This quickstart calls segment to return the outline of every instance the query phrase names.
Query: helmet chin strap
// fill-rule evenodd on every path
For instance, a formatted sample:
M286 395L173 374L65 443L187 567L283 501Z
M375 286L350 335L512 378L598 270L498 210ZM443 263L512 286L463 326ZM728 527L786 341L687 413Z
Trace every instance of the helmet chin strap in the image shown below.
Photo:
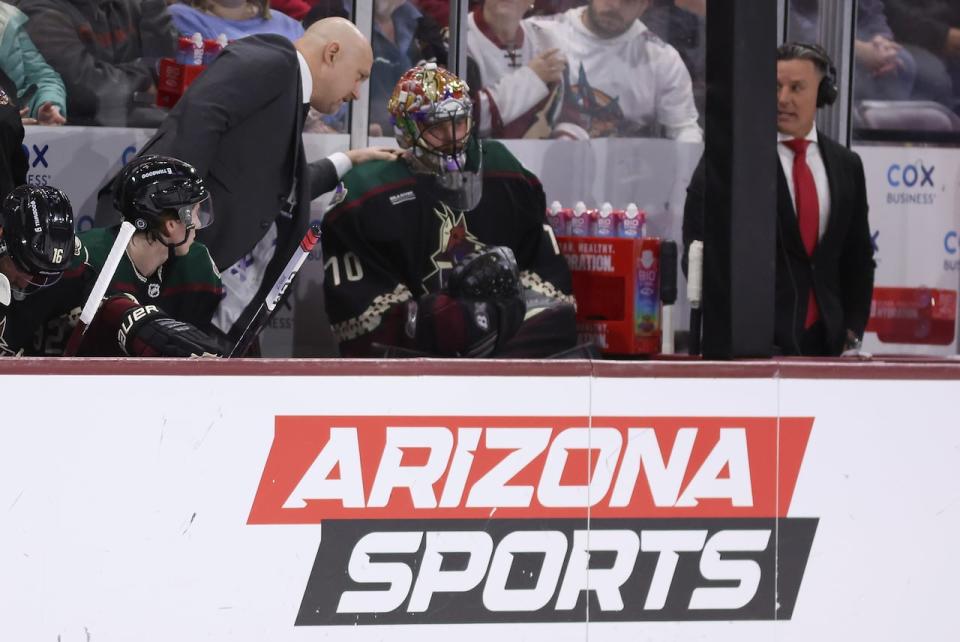
M192 225L188 226L185 226L185 230L183 239L175 243L171 243L165 242L158 234L157 239L160 243L168 248L172 253L175 248L179 247L187 243L190 238L190 232L196 228Z
M59 281L63 274L58 274L49 280L39 283L33 280L33 275L30 276L30 280L24 288L14 287L8 280L8 284L15 300L21 300L33 293L53 285Z
M175 243L168 243L159 235L155 233L155 237L159 243L167 248L168 252L168 261L173 261L176 257L176 248L180 247L186 243L190 238L190 232L195 229L193 225L185 226L185 230L183 239Z

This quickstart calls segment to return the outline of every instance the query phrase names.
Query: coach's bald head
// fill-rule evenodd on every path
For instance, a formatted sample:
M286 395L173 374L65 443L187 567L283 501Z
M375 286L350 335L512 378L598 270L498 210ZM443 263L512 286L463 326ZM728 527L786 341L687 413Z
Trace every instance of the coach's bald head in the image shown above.
M342 103L358 98L361 83L369 77L373 59L370 43L354 24L344 18L334 17L317 21L308 28L302 37L295 41L294 45L307 61L313 81L313 89L309 101L312 107L323 113L331 114L336 112Z

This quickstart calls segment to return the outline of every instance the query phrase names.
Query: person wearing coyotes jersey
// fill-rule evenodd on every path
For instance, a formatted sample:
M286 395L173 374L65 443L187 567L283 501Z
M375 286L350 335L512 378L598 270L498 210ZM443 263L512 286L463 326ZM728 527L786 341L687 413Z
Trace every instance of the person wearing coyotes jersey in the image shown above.
M407 150L401 161L371 163L348 172L322 225L327 313L343 356L391 356L415 353L439 356L486 357L496 356L545 357L571 349L576 344L575 311L569 270L545 217L545 197L539 182L500 143L471 138L471 107L467 84L451 73L430 63L405 72L396 86L389 104L400 146Z
M468 18L467 53L476 65L479 83L472 95L477 132L482 138L547 138L551 134L563 96L563 74L566 62L552 31L535 22L520 20L531 5L527 0L487 0L472 11Z
M89 356L198 356L219 353L217 342L203 333L211 331L211 318L223 295L220 277L206 247L195 240L195 230L208 224L212 218L209 197L203 182L193 167L176 159L154 155L136 158L122 170L116 187L115 208L137 228L114 273L99 311L84 336L78 354ZM42 324L34 348L37 354L62 355L79 316L80 310L101 271L119 231L119 226L89 230L78 235L79 245L70 267L56 286L43 295L70 302L69 311Z
M560 42L568 62L568 75L563 108L557 129L571 128L592 137L609 136L661 136L682 141L701 142L702 136L689 73L677 51L654 34L639 19L650 0L591 0L588 6L570 9L556 19L532 18L528 20L554 32L554 37Z
M124 352L117 340L117 332L133 309L142 308L209 332L212 315L224 294L219 275L205 246L194 242L184 255L169 260L149 275L142 273L127 254L121 259L107 292L107 297L85 337L79 356L123 356ZM38 353L50 356L62 355L86 295L98 275L120 228L96 228L79 234L80 250L58 288L57 295L70 298L78 304L65 315L52 320L45 325L35 346ZM137 351L130 356L189 356L177 354L146 354ZM217 350L213 339L203 352L213 353Z
M50 186L21 185L13 189L3 200L0 209L0 356L16 356L24 354L28 346L32 345L34 331L38 322L57 309L58 299L42 297L44 292L59 281L64 270L69 266L76 247L73 212L69 200L63 192Z

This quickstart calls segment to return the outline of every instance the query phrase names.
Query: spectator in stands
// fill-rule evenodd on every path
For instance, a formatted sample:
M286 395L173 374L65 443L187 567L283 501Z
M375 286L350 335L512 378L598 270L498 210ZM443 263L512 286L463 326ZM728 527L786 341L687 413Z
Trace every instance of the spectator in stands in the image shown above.
M61 76L67 88L67 107L73 124L93 124L117 126L156 126L166 113L153 106L156 91L155 78L157 59L175 54L176 35L164 0L20 0L19 8L30 17L25 27L31 39L47 61Z
M445 25L449 25L449 11L450 5L448 0L412 0L413 4L425 15L430 15L438 24ZM470 4L472 11L474 2L471 0Z
M706 0L653 0L642 16L643 23L654 33L678 51L691 76L696 106L702 118L705 104L706 76Z
M324 114L311 107L304 124L304 133L342 133L347 131L348 105L344 103L335 114ZM343 0L310 0L313 4L302 21L303 29L308 29L312 24L320 20L333 17L349 19L349 12L343 7Z
M28 160L23 149L24 129L21 119L20 108L16 100L16 88L14 83L0 68L0 201L16 187L25 184L28 165Z
M960 86L960 3L956 0L885 0L885 8L890 27L899 41L905 44L916 60L917 68L914 96L936 100L956 109L958 103L955 93Z
M392 125L386 105L395 84L402 74L420 60L421 56L415 37L418 22L423 14L407 0L374 0L374 30L372 41L374 60L370 81L370 104L369 119L372 135L382 135L391 131Z
M857 23L854 53L856 62L855 69L854 96L858 99L906 100L912 96L916 72L916 64L912 54L896 42L886 19L882 0L859 0L857 11Z
M476 85L472 96L477 132L481 137L506 138L549 138L558 115L563 95L563 82L566 60L560 49L561 43L555 40L555 31L546 29L535 22L521 20L530 7L530 0L486 0L470 13L468 20L467 51L477 70L477 78L470 77L471 85Z
M283 13L292 18L299 21L303 21L313 5L313 2L309 0L270 0L270 8ZM342 6L342 1L336 3Z
M280 11L293 18L302 22L305 29L311 24L326 17L340 17L349 19L350 15L346 7L348 0L270 0L271 8Z
M677 51L650 31L639 19L650 0L592 0L588 6L570 9L554 21L546 18L533 18L539 25L555 30L569 64L563 111L558 127L578 136L661 136L682 141L701 142L702 134L694 101L690 74Z
M304 29L298 21L280 12L271 12L267 0L183 0L183 2L170 5L169 10L176 28L182 34L189 35L200 33L204 39L215 39L223 33L230 42L250 35L271 33L284 36L292 41L302 36Z
M449 23L450 11L450 5L449 0L412 0L413 4L423 13L433 18L437 23L446 27ZM472 11L484 1L482 0L468 0L468 10ZM526 4L530 7L532 1Z
M950 92L943 89L945 83L949 83L941 64L939 85L941 89L936 97L923 90L923 83L915 89L917 77L917 63L912 52L895 41L894 35L887 22L883 0L860 0L857 9L856 37L854 45L855 67L854 95L856 99L905 100L913 98L942 99ZM820 7L819 0L794 0L790 5L790 37L796 41L811 42L818 40ZM926 58L931 57L929 53L923 52Z
M25 31L26 15L11 4L0 2L0 68L14 82L21 107L25 124L60 125L66 123L66 92L62 79L45 61ZM33 96L27 96L27 92L33 92Z
M344 7L342 0L311 0L312 4L301 19L304 29L306 29L315 22L330 17L337 17L346 19L350 18L349 12ZM277 6L273 3L271 6ZM292 14L288 14L295 18Z

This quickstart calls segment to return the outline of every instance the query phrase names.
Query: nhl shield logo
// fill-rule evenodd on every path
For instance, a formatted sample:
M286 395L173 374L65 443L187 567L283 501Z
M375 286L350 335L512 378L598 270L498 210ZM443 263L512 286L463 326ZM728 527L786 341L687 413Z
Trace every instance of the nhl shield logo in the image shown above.
M147 293L150 298L157 298L160 293L160 285L155 283L148 284Z

